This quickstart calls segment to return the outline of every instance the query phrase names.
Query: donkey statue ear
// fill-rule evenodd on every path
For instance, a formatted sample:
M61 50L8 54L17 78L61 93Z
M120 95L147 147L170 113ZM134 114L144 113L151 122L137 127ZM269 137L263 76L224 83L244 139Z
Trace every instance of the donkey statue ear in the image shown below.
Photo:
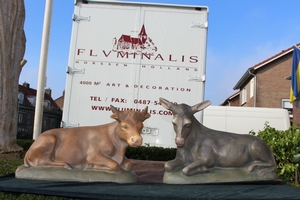
M212 101L208 100L197 104L193 106L191 106L192 112L195 113L204 109L210 105L212 103L210 102Z
M160 97L159 99L162 106L168 110L172 109L171 108L174 104L171 102L165 99Z

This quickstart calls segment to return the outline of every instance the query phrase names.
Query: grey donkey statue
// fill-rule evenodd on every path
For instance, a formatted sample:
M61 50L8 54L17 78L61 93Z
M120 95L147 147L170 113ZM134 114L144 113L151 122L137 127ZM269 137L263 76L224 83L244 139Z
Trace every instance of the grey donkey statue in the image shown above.
M165 163L165 171L164 182L168 183L172 183L172 180L165 177L167 174L181 170L180 176L190 177L195 175L204 174L210 174L212 169L238 169L244 171L242 178L236 178L234 174L229 175L229 171L225 172L231 177L223 178L219 176L216 179L221 182L250 181L277 179L276 168L276 164L274 156L268 145L262 140L256 136L243 134L232 133L210 129L201 124L194 116L195 113L202 110L211 104L210 100L191 106L184 104L174 104L166 99L160 98L160 102L163 107L173 112L173 116L172 123L176 134L175 141L177 147L177 151L175 159ZM247 179L248 174L250 174L255 171L256 176ZM273 174L270 177L265 175L269 173ZM195 183L193 180L191 183ZM196 183L198 183L198 178Z

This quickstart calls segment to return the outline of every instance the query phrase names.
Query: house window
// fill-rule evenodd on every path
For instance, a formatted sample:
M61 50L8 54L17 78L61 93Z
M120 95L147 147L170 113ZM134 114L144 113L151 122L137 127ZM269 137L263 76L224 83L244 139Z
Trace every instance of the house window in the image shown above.
M291 104L289 99L282 99L282 108L287 109L292 109L293 107L293 105Z
M18 123L22 123L23 119L23 113L19 113L18 118Z
M252 78L250 82L250 98L252 98L254 94L254 79Z
M293 104L291 104L289 99L282 99L282 107L283 109L287 109L290 115L292 114L293 106Z
M24 102L24 94L21 92L19 92L18 95L18 102L19 104L23 104Z
M246 103L247 101L247 93L246 88L245 86L242 90L242 104Z
M35 107L36 101L36 97L34 96L27 96L27 98L33 107L34 105Z
M50 101L48 100L44 100L44 106L46 109L50 109Z

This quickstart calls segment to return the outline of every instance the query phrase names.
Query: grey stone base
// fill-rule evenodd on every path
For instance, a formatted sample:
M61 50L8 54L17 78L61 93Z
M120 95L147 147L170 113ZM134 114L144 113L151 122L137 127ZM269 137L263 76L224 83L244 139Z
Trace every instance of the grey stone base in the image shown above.
M246 170L238 168L223 169L219 169L215 168L211 169L209 173L200 174L192 176L186 176L181 173L182 169L175 172L169 172L171 173L166 172L164 173L163 182L163 183L172 184L199 184L220 183L244 182L248 182L271 181L278 181L278 177L276 172L267 173L263 177L259 177L258 174L261 171L257 170L256 170L252 172L247 172Z
M137 175L132 171L122 171L117 173L113 173L102 171L91 170L73 169L66 169L62 167L26 167L22 166L19 166L15 173L15 178L31 179L40 180L63 181L67 181L90 182L105 182L128 183L133 183L137 182Z

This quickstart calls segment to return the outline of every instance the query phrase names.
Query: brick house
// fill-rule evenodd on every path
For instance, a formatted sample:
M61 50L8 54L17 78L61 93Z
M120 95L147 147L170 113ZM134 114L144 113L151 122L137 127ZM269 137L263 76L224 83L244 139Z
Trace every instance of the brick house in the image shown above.
M60 109L63 110L64 100L64 95L65 93L64 90L62 96L58 97L60 98L55 99L55 102Z
M34 122L34 118L36 98L36 90L31 88L29 84L25 82L23 85L19 85L18 102L18 132L17 139L32 139ZM52 98L51 95L51 89L46 89L44 96L44 102L42 128L42 132L49 129L56 128L60 127L62 116L62 111Z
M237 92L235 93L226 99L220 106L240 106L240 92Z
M290 80L292 65L292 60L293 46L247 69L246 71L236 84L233 89L238 91L238 92L226 99L220 106L232 106L255 107L278 108L284 108L289 110L291 118L293 117L293 106L294 105L290 104L289 98L291 81ZM298 46L300 45L300 43L296 45Z

